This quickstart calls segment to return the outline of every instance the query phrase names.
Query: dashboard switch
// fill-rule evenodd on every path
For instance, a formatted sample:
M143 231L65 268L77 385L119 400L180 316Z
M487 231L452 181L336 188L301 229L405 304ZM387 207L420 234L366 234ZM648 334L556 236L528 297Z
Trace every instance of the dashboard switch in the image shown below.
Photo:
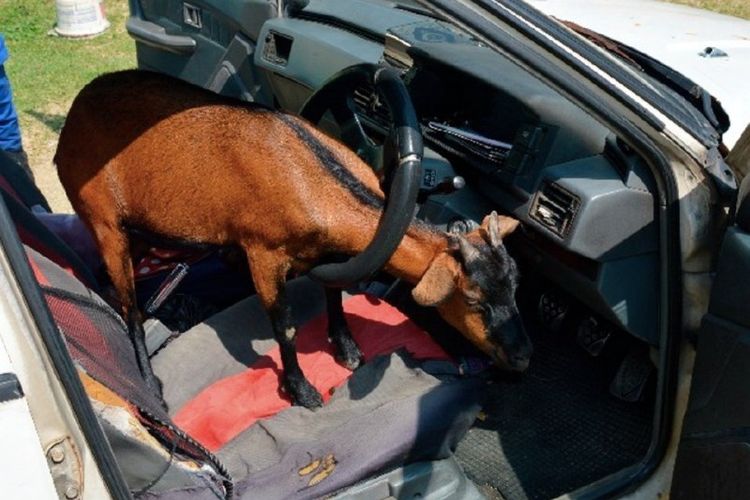
M435 169L425 168L423 173L422 186L423 189L431 189L435 187L437 183L437 175Z
M544 134L544 128L528 124L524 124L517 131L513 147L533 152L539 148Z

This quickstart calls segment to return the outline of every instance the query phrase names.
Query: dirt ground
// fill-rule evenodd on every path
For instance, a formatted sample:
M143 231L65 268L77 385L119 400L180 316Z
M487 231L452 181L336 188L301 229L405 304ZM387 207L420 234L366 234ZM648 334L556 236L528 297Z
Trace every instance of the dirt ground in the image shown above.
M21 113L19 117L21 122L23 142L37 185L45 196L54 212L67 213L72 213L73 211L57 176L56 170L53 164L53 159L61 126L70 103L62 103L51 105L37 116L33 116L28 113ZM54 122L41 118L42 114L48 117L53 117Z
M111 25L105 32L97 36L71 39L53 36L52 31L56 18L55 0L0 0L0 31L4 35L10 56L4 65L11 83L21 128L23 144L37 183L56 212L73 212L61 186L52 160L65 117L76 94L89 81L100 74L136 66L135 45L124 29L128 13L127 0L104 0L106 16Z

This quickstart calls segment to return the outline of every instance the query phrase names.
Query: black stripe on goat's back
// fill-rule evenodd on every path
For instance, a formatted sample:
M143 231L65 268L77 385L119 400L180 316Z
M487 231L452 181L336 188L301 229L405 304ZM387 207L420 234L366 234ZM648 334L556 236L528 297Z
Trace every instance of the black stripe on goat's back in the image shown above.
M359 201L364 204L378 209L382 209L384 205L383 199L376 193L371 190L352 174L352 172L345 168L330 149L313 136L299 120L289 115L283 114L279 114L280 119L290 127L298 138L308 146L328 172L354 196Z

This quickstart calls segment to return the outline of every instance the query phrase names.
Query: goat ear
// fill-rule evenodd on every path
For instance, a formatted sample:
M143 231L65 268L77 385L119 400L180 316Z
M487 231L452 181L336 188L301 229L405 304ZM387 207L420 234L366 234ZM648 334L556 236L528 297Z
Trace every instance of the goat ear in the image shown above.
M417 303L423 306L437 306L446 300L456 288L457 272L458 263L448 253L444 253L435 258L419 282L412 291L412 296Z
M468 241L465 237L461 236L456 236L457 245L462 259L465 264L468 264L475 260L480 259L480 254L479 250Z
M489 242L492 246L497 247L502 244L502 239L513 232L518 227L520 223L518 220L510 217L498 215L496 211L493 212L484 218L481 228L483 229L488 236Z

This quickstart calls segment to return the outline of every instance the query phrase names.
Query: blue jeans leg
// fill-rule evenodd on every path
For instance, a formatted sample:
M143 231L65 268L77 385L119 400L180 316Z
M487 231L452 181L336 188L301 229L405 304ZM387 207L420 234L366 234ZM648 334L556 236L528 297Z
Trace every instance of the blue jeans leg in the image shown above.
M21 136L16 110L13 103L12 94L12 90L5 70L4 65L0 65L0 149L6 151L17 152L22 149Z

